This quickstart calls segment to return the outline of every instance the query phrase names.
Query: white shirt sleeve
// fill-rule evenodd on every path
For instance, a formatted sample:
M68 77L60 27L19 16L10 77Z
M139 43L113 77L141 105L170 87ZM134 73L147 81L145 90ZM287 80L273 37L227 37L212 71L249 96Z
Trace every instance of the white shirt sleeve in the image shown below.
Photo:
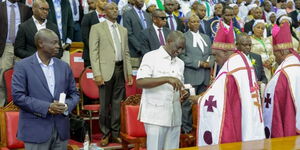
M137 73L137 79L145 78L148 77L152 77L153 73L153 67L154 69L153 57L152 59L151 55L147 55L146 53L143 58L140 66Z

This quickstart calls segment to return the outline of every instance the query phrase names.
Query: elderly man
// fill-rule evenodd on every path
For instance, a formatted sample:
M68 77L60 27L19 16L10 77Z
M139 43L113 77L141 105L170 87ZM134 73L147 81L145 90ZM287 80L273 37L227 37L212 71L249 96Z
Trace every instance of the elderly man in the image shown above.
M179 147L179 143L181 120L181 114L180 94L183 87L183 78L184 62L177 57L181 53L184 51L185 45L185 37L180 31L172 31L167 38L166 45L162 46L158 49L147 53L143 58L142 62L137 74L137 86L144 89L143 90L139 120L144 123L147 135L147 149L152 150L175 149ZM181 96L184 97L189 94L186 94Z
M25 149L34 150L63 150L67 149L68 139L70 138L69 127L70 127L68 114L75 108L79 100L79 95L76 89L75 82L72 72L68 64L54 57L59 51L59 39L56 33L48 29L40 29L35 35L35 41L37 49L37 52L31 56L24 59L15 64L12 82L12 92L14 104L15 104L20 108L20 112L18 128L17 138L25 143ZM65 95L65 99L61 98L63 94Z
M264 116L266 137L268 138L275 137L294 136L300 134L300 122L299 118L300 112L300 97L299 93L300 77L300 57L298 53L294 50L291 37L290 25L288 23L284 23L284 25L279 29L273 29L273 48L275 59L279 65L273 76L267 86L266 85L264 104ZM278 28L277 26L273 28Z
M141 42L141 43L144 47L142 51L143 56L147 52L158 49L160 46L165 45L166 41L166 38L170 32L170 29L166 27L164 27L166 23L166 15L164 11L157 9L152 13L152 17L153 25L146 29L142 31L140 36Z
M234 42L233 29L232 22L229 29L224 28L223 23L221 23L212 46L212 53L215 57L217 64L222 66L215 80L211 85L203 96L199 100L198 144L199 146L232 142L256 140L265 139L261 108L258 84L255 77L255 73L251 63L244 54L236 50Z

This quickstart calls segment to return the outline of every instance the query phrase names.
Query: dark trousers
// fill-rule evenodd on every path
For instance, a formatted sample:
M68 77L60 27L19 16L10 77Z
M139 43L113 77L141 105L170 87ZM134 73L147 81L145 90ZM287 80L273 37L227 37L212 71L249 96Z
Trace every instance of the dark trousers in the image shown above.
M100 112L100 120L99 118L100 129L104 136L108 136L111 132L112 137L119 137L120 125L120 103L125 97L125 81L124 77L123 64L120 64L116 63L116 64L112 78L99 88L100 94L100 105L101 103Z
M190 133L192 129L193 118L192 117L192 103L188 99L184 101L183 101L181 106L182 108L182 124L181 129L182 133ZM200 93L205 91L207 87L205 86L207 85L202 84L200 85L193 85L193 88L195 88L195 92L197 95L200 94Z

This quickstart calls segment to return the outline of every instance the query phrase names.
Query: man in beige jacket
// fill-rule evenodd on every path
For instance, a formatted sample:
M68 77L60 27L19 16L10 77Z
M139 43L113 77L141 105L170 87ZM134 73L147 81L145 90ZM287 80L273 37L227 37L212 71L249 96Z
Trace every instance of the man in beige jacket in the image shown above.
M129 53L128 44L127 30L123 27L117 24L116 20L118 15L118 11L116 3L110 3L105 6L104 10L106 15L106 21L97 24L92 26L90 34L89 42L90 48L90 55L91 65L93 69L94 79L100 90L100 101L101 105L100 110L100 129L104 136L101 142L100 141L100 146L104 146L108 145L109 141L121 143L121 139L119 138L120 122L120 101L125 98L125 82L130 85L132 84L132 70L130 62L130 57Z

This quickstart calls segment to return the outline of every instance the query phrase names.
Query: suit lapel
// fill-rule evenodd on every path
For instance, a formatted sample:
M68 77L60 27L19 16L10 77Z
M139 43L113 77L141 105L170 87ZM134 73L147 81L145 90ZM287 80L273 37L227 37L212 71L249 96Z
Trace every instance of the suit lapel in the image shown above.
M3 2L4 5L0 5L3 6L0 10L2 10L2 13L0 13L4 16L3 17L4 20L1 21L4 21L4 24L6 28L7 28L8 24L7 19L7 13L6 2ZM7 29L7 30L8 30L9 29Z
M92 25L99 23L99 21L96 11L93 11L91 15Z
M47 89L47 90L51 96L51 93L48 86L46 78L39 63L38 62L38 58L37 60L36 54L35 54L31 56L32 58L32 68L38 77L41 81L45 89Z
M29 23L28 21L29 26L28 24L29 28L30 32L31 30L31 34L34 38L35 33L37 32L37 28L34 22L33 18L30 18ZM46 28L49 28L47 26L48 22L47 21Z
M103 29L105 32L107 36L108 34L108 39L114 49L114 44L112 38L112 36L110 32L109 27L106 21L104 22L103 23L103 27L104 25Z
M58 85L61 84L63 83L59 83L59 81L63 81L64 80L60 80L61 76L63 73L60 71L62 70L58 64L59 63L55 60L57 59L53 59L54 63L53 65L54 69L55 86L54 91L54 98L55 96L56 95L61 93L57 93L58 91Z
M124 38L124 34L123 30L120 29L120 25L118 23L117 25L120 36L121 48L121 54L125 53L124 52L124 47L125 49L124 45L124 42L122 41L126 40Z
M25 9L18 1L19 12L20 10L20 16L21 22L24 22L25 20L25 15L24 17L25 13L25 11L24 13Z
M140 21L138 21L141 27L142 29L143 27L143 26L140 19L138 14L136 12L134 8L132 8L132 14Z

